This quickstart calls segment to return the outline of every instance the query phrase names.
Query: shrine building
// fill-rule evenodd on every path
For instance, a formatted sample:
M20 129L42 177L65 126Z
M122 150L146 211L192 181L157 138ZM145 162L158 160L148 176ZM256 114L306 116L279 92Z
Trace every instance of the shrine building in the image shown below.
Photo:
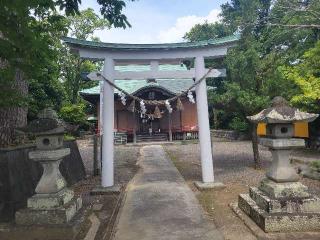
M185 96L181 98L182 109L177 109L174 103L172 113L168 112L165 106L159 106L161 115L155 117L155 107L147 106L147 112L144 116L137 110L133 112L128 109L131 99L127 99L126 105L122 104L120 91L115 90L114 95L115 104L114 123L114 132L121 133L126 135L129 142L151 141L185 140L188 139L198 139L197 113L196 104L189 101L189 99ZM165 100L174 96L182 91L186 91L194 83L194 79L148 79L146 80L132 80L128 81L122 80L115 80L116 85L127 92L142 99L149 100ZM80 91L80 96L85 100L96 106L98 123L98 130L100 123L100 84L98 86ZM147 71L148 66L130 65L128 66L117 66L116 70L123 72L128 71ZM159 65L160 70L174 71L183 71L187 70L186 66L182 64L180 65ZM213 87L207 87L208 91L213 91ZM194 88L191 91L195 99ZM221 76L225 75L222 71Z

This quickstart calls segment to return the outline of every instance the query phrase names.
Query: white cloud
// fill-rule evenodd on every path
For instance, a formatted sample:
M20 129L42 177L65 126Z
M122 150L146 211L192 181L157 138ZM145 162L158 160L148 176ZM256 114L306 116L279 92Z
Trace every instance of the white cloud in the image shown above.
M183 37L194 25L203 23L206 21L210 23L218 22L219 20L220 9L213 9L207 16L203 17L194 15L181 17L177 19L175 25L171 27L168 29L160 31L157 37L158 42L165 43L175 42L179 42L183 40Z
M127 10L126 14L132 25L132 28L123 29L115 28L98 31L94 34L99 37L102 41L106 42L129 43L166 43L179 42L183 41L183 36L195 25L207 21L211 23L219 21L219 17L220 9L214 9L206 16L200 16L194 15L184 16L177 18L172 17L160 12L155 12L155 9L142 8L132 5L132 7ZM145 20L149 18L149 22Z

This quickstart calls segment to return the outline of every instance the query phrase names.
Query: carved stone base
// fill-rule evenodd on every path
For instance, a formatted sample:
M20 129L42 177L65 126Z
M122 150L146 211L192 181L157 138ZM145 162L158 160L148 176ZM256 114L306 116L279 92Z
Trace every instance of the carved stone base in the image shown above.
M62 206L66 204L73 199L74 195L73 191L66 188L54 194L37 194L28 199L28 208L35 209L50 209Z
M263 180L258 188L250 188L249 194L239 194L238 207L244 212L261 228L266 232L282 232L301 231L299 232L308 231L320 231L320 200L318 197L312 196L307 192L307 187L298 182L294 183L276 183L270 180L267 179Z
M250 197L249 194L240 194L239 199L238 205L240 209L246 213L256 224L266 232L289 232L296 231L300 232L307 231L320 231L320 213L269 213L260 208Z
M73 198L72 200L62 206L50 209L38 209L28 208L20 210L16 212L16 223L19 225L49 225L64 224L69 222L76 214L80 210L82 206L82 198Z

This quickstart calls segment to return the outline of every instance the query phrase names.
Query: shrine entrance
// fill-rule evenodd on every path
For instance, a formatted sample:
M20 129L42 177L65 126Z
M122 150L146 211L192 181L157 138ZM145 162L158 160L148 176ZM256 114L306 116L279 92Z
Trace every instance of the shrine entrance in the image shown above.
M153 135L151 134L159 133L163 132L160 127L160 119L154 119L146 117L147 118L139 118L139 129L137 132L137 134L148 134Z
M228 48L234 46L240 37L235 35L227 37L213 40L197 42L165 44L117 44L87 41L69 38L63 39L73 51L78 51L81 58L104 61L103 73L91 73L87 76L92 80L96 80L102 83L100 98L101 123L100 130L102 134L102 187L110 187L114 185L114 141L115 111L114 90L118 90L122 103L126 105L126 100L130 98L131 103L128 107L135 115L137 110L142 119L148 114L147 108L155 107L154 117L162 114L160 108L165 109L170 119L173 112L173 103L178 107L181 97L187 97L192 104L196 104L197 108L197 124L199 135L202 173L202 183L207 184L214 183L214 177L212 157L212 151L208 111L206 78L225 76L225 69L205 69L205 59L212 59L221 58L226 55ZM117 79L128 81L132 80L157 81L157 79L167 79L166 85L175 79L190 79L195 81L190 87L183 89L172 97L164 95L164 99L156 101L142 98L129 93L118 87L115 83ZM138 71L128 71L122 72L116 69L122 66L128 66L131 65L141 65L144 70ZM163 66L170 65L179 66L186 61L190 63L189 67L182 70L176 69L168 69ZM148 126L147 121L143 127L144 132ZM138 126L134 126L133 132L136 134ZM192 90L195 91L196 101L193 98ZM145 92L151 94L151 89Z

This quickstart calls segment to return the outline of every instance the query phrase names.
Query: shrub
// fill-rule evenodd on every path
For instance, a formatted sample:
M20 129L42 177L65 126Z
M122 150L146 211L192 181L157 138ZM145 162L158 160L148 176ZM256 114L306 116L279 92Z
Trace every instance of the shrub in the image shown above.
M84 104L69 104L71 105L66 105L62 107L59 114L62 119L66 122L72 124L80 125L86 123L86 119L85 106Z
M229 127L234 130L242 132L244 132L248 131L249 127L248 123L244 120L238 117L234 117L229 124Z

